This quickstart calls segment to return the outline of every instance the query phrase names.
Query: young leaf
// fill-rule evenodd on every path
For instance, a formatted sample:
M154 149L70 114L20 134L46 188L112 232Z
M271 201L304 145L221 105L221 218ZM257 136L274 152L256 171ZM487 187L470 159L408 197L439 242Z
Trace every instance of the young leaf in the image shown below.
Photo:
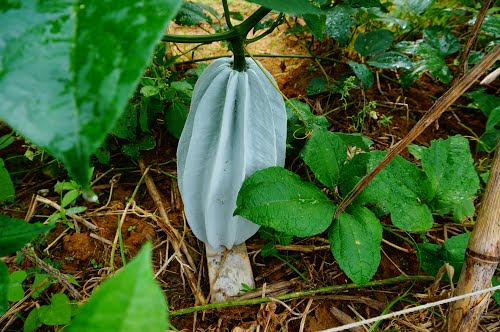
M342 45L345 46L350 36L352 27L355 23L354 14L354 10L350 6L342 5L338 5L330 9L326 14L326 26L325 33L334 39Z
M332 222L335 206L322 191L310 183L303 182L298 175L280 167L271 167L256 172L243 183L237 198L237 207L234 213L250 220L258 225L270 227L286 234L301 237L313 236L324 232Z
M39 327L42 325L42 324L39 318L39 308L35 307L36 308L32 309L26 318L25 322L24 320L23 332L30 332L34 331Z
M141 250L136 257L114 276L102 284L93 294L89 300L79 310L72 323L64 330L70 332L94 332L106 331L111 332L158 331L165 331L167 327L168 310L165 298L160 288L155 282L151 264L151 244L147 243Z
M429 187L425 174L415 165L400 157L396 157L374 178L355 200L359 204L376 204L383 212L391 214L391 220L394 225L403 230L419 232L432 228L433 218L430 209L422 202L428 196ZM386 152L377 151L368 153L358 154L347 163L341 171L340 180L341 194L347 194L362 177L368 173L384 156Z
M442 215L453 213L455 221L459 221L472 216L474 212L473 199L479 188L479 178L474 167L474 162L470 152L468 140L458 135L444 139L433 140L429 148L422 151L422 166L429 180L431 187L429 199L431 200L431 206Z
M4 162L2 158L0 158L0 202L13 202L14 200L15 190L9 173L5 166Z
M321 14L322 12L320 8L315 6L311 2L302 0L289 0L285 1L279 0L246 0L249 2L255 3L267 8L275 10L279 12L283 12L294 15L313 14Z
M391 52L386 52L376 55L367 61L368 64L377 68L388 69L400 69L398 68L407 69L411 69L413 66L413 64L409 57L401 53L397 52L389 51Z
M31 296L34 299L38 298L42 292L51 286L54 282L49 274L43 273L35 273L34 279L33 283L31 287L34 291Z
M346 212L341 213L335 221L329 231L328 235L332 252L340 267L352 281L361 285L367 283L373 276L376 272L380 262L380 246L382 239L383 228L379 220L369 209L359 206L354 206Z
M302 102L294 98L285 103L287 117L287 142L290 142L296 139L296 137L304 137L307 130L311 130L315 126L326 128L330 125L327 119L323 116L317 116L312 113L308 104Z
M314 173L317 179L324 185L329 188L333 188L337 183L339 177L340 169L346 160L347 156L347 147L341 138L334 133L320 127L315 127L307 142L301 152L301 157Z
M9 283L7 295L7 300L11 302L16 302L21 300L25 296L25 292L22 286L23 281L27 278L27 273L23 270L13 271L9 276Z
M53 228L53 225L44 225L40 223L35 223L31 224L21 219L8 217L10 216L0 215L0 257L8 255L24 247L23 246L40 234L47 232Z
M351 68L355 74L358 79L360 80L363 85L364 90L365 90L369 89L372 85L374 81L374 77L372 72L370 70L366 65L357 63L349 60L348 64Z
M88 174L90 155L98 148L121 114L153 50L155 44L162 34L168 21L172 18L181 4L179 0L158 0L146 1L126 0L118 2L108 1L82 1L75 5L73 1L56 0L42 6L33 0L17 2L2 2L0 13L0 34L2 38L0 49L2 56L2 74L0 78L0 98L3 104L0 110L0 118L29 139L32 143L44 148L65 164L71 176L88 189ZM37 49L37 56L33 57L29 49Z
M71 305L67 296L63 293L57 293L52 296L50 304L41 306L38 312L38 317L41 323L52 326L53 325L65 325L69 323L71 319Z
M384 51L392 44L393 38L393 34L388 30L376 30L366 34L360 33L357 38L354 45L356 51L362 56L371 56L380 53Z

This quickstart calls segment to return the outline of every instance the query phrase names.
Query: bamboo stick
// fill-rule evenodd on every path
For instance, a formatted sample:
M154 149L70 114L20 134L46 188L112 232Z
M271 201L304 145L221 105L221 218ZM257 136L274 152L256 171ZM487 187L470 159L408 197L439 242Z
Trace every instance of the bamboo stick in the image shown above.
M500 138L499 138L489 178L476 224L472 232L459 282L455 291L455 295L465 294L491 287L491 281L497 266L500 261ZM448 314L448 332L457 332L476 331L481 315L487 307L491 293L488 293L468 298L453 303L450 307Z

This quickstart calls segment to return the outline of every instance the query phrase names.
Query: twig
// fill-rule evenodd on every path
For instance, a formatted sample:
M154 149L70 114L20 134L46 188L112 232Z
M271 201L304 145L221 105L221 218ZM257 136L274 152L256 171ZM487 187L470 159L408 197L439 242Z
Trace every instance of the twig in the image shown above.
M70 295L74 298L78 300L83 300L83 297L75 288L70 282L70 278L61 272L57 269L46 263L38 257L35 253L31 253L26 250L22 250L23 254L31 261L46 272L57 279L61 284L67 288Z
M374 287L397 283L411 281L430 281L435 280L433 276L404 276L369 282L361 286L353 283L349 284L328 286L316 289L294 292L274 297L266 297L243 300L229 301L209 304L186 308L170 312L170 316L178 316L201 311L214 309L218 309L230 307L241 306L254 305L273 301L277 299L282 301L301 297L305 297L317 294L331 292L338 292L350 289L354 289Z
M196 303L202 304L206 304L206 299L201 290L197 285L195 274L197 270L196 265L189 252L181 234L171 224L165 209L163 205L161 197L152 178L147 173L144 178L149 193L158 209L161 218L164 222L157 222L160 227L167 235L171 241L177 256L179 256L181 262L186 261L188 262L191 269L187 268L185 271L189 284L196 299ZM142 171L145 172L146 168L143 160L139 160L138 164Z
M85 219L75 214L68 213L67 216L83 224L88 228L93 231L95 231L99 228L97 226L91 223ZM51 200L38 195L37 195L35 200L41 203L47 204L48 205L52 207L58 211L62 211L60 205L55 202Z
M389 150L386 156L365 176L359 181L351 191L343 200L335 212L334 219L337 218L354 199L383 168L409 144L416 138L431 124L439 118L444 111L450 106L478 79L490 66L496 62L500 55L500 45L496 45L494 49L489 52L476 66L440 97L421 119L417 123L405 137Z

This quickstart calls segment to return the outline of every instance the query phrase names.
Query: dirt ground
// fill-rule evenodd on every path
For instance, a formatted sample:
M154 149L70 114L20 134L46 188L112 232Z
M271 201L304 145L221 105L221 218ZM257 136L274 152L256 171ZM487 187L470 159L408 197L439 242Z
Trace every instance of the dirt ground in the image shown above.
M194 296L176 260L166 263L173 255L172 245L162 227L157 207L146 185L140 184L141 170L136 164L122 156L112 156L110 167L96 167L95 177L104 176L93 186L101 201L97 204L80 202L89 208L80 216L97 227L94 231L78 221L79 232L60 223L38 248L38 256L61 263L60 271L74 276L80 285L79 290L85 297L108 276L112 246L120 217L126 213L122 231L126 259L131 259L145 241L152 241L154 248L154 268L159 282L169 301L172 325L180 331L316 331L379 315L390 305L389 311L396 311L420 303L435 301L450 296L450 284L445 282L434 284L432 280L416 280L331 292L321 292L288 300L225 308L175 316L175 311L196 305ZM308 103L315 114L327 114L334 131L354 133L353 120L366 101L377 100L377 116L392 116L392 123L385 127L371 117L366 120L361 132L375 142L374 148L386 150L399 141L447 88L426 75L410 89L404 90L395 83L396 73L386 71L364 96L359 90L352 90L345 108L337 95L322 94L307 98L305 88L311 79L325 73L336 79L350 71L345 63L304 58L258 57L263 54L311 56L304 46L304 39L286 33L285 28L279 28L270 36L248 48L275 77L281 90L289 98L297 98ZM257 235L246 241L258 290L251 294L244 294L245 298L279 295L351 283L332 257L325 234L313 238L295 239L293 245L279 248L290 264L275 258L264 258L258 253L266 242ZM143 154L144 164L150 167L149 173L158 190L170 221L182 234L199 269L197 276L200 290L207 296L209 291L203 244L192 235L183 216L182 204L175 180L176 169L175 156L177 141L165 131L153 132L159 147ZM55 212L54 208L35 199L36 195L43 195L45 199L57 203L61 198L52 190L56 181L65 179L60 165L40 163L21 174L14 174L16 185L16 205L1 209L0 213L23 218L31 214L33 220L42 221ZM480 112L461 107L468 102L463 97L432 126L416 139L415 144L426 145L433 139L459 134L470 138L483 132L485 121ZM414 249L394 234L384 232L381 264L373 280L385 280L405 274L410 276L425 275L420 269ZM383 321L379 327L381 331L441 331L445 324L446 306L439 307ZM472 223L456 224L444 218L436 218L436 225L426 235L437 244L451 236L472 228ZM481 322L482 331L500 331L500 307L492 302ZM187 53L180 61L230 53L222 44L211 44ZM311 50L318 56L328 53L333 45L316 43ZM38 303L32 299L21 304L17 313L24 316ZM6 153L24 154L26 147L20 139ZM16 318L7 326L1 331L17 331L23 328L21 320ZM194 45L172 45L174 53L184 53ZM171 25L170 33L190 33L190 28ZM63 287L58 282L44 292L51 294L62 291ZM121 257L118 251L112 259L117 267L121 267ZM125 210L127 202L137 188L134 203ZM178 70L183 70L195 64L178 64ZM487 161L486 155L477 154L474 159ZM298 168L292 160L287 160L287 167ZM33 266L26 259L19 268ZM11 257L9 262L12 270L17 269ZM305 280L297 274L295 269L304 274ZM471 147L474 152L475 144L471 139ZM390 220L383 220L384 224L390 225Z

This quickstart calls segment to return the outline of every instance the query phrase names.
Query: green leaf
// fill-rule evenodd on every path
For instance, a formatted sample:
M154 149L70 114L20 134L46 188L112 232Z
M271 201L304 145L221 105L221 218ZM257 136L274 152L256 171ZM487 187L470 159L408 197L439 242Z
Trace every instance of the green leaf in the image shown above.
M327 91L327 87L326 83L324 79L320 77L315 77L310 80L310 81L306 87L306 93L309 97L310 96L321 93Z
M34 291L31 296L34 299L38 298L39 295L45 290L51 286L54 282L49 274L43 273L35 273L33 284L31 287Z
M26 319L24 322L23 332L30 332L34 331L39 327L42 325L42 324L39 318L39 308L35 308L31 310Z
M13 143L14 142L14 138L12 133L6 135L0 136L0 150L1 150L7 147Z
M6 312L9 307L8 298L7 300L9 285L9 270L6 264L2 261L0 261L0 315L2 315Z
M365 8L378 8L385 9L385 8L381 3L379 0L344 0L344 3L346 3L350 6L354 8L364 7Z
M381 30L383 29L370 32L366 34L360 33L357 38L354 45L355 50L362 56L369 56L381 53L387 49L392 43L393 39L393 33L388 30Z
M400 229L413 232L425 231L433 226L433 218L430 209L423 203L428 195L429 187L425 174L416 166L403 158L398 156L391 161L368 185L355 200L359 204L374 204L385 213L390 213L392 223ZM341 170L340 181L341 194L346 195L363 176L376 166L386 153L379 151L358 154L349 161Z
M338 42L343 46L345 46L350 36L352 27L355 23L354 14L354 10L350 6L342 5L338 5L329 10L326 14L326 26L325 33L334 39Z
M249 2L255 3L260 5L266 8L275 10L279 12L283 12L294 15L313 14L322 14L321 8L317 7L307 0L289 0L285 1L279 0L246 0Z
M452 34L450 29L444 27L438 26L431 26L423 30L424 42L432 47L443 58L456 52L460 51L460 44L458 39Z
M304 137L307 130L311 130L315 126L326 128L330 126L330 124L327 119L323 116L317 116L312 113L308 104L302 102L294 98L293 98L286 102L285 104L287 116L287 142L290 142L294 140L298 137ZM303 120L306 122L305 124Z
M324 185L329 188L334 188L339 178L340 169L346 160L347 156L347 147L341 138L336 134L320 127L316 127L313 131L307 142L301 152L301 157L314 173L317 179Z
M156 143L155 139L151 136L148 135L143 137L139 140L133 143L126 144L122 146L122 152L126 155L136 160L138 160L142 158L140 154L140 151L145 150L151 150L155 148L156 144Z
M63 197L61 201L61 207L65 208L66 207L72 203L76 201L76 199L80 196L81 192L79 189L74 189L69 191L63 196Z
M163 33L167 23L181 5L179 0L160 0L144 1L126 0L118 2L108 1L85 1L78 2L58 0L42 4L32 0L17 2L2 2L0 10L0 25L2 64L0 79L0 98L3 104L0 110L0 117L12 127L38 146L46 149L54 156L65 164L71 176L88 189L88 173L90 156L101 144L123 111L152 53L155 44ZM32 50L37 50L37 56L33 56Z
M0 257L11 254L20 249L26 244L35 238L40 234L47 232L53 228L53 225L44 225L40 223L35 223L31 224L21 219L8 217L10 216L0 215Z
M27 278L27 273L23 270L18 270L13 272L9 276L9 284L7 294L7 300L11 302L15 302L20 301L24 297L25 293L22 285L24 280Z
M0 158L0 202L12 202L14 201L15 193L15 189L13 184L9 173L5 166L4 162L2 158Z
M140 90L141 94L145 97L150 97L158 94L159 92L159 88L155 86L151 86L149 85L147 86L143 86Z
M500 105L500 97L486 93L484 88L482 88L466 94L465 95L474 101L467 106L479 108L483 114L487 117L491 116L490 115L497 106Z
M198 3L192 2L184 1L176 16L174 20L177 24L185 26L191 26L199 24L206 22L211 23L212 21L210 17L206 15L203 9Z
M447 263L453 266L455 271L453 279L454 281L458 281L464 260L468 242L471 234L465 233L450 238L444 242L442 247L436 244L425 243L416 245L417 251L417 256L421 264L422 269L427 273L432 275L436 275L441 267L446 263Z
M71 305L67 296L63 293L59 293L52 296L50 304L39 307L38 317L41 322L46 325L52 326L53 325L65 325L70 323L71 319Z
M398 68L407 69L411 69L413 66L413 64L409 57L403 54L398 52L394 52L390 51L391 52L386 52L376 55L367 61L368 64L377 68L388 69L400 69Z
M336 133L336 135L342 139L347 146L354 146L366 152L368 152L370 148L370 146L374 144L372 140L369 138L358 133L349 134L345 133Z
M147 243L133 260L114 276L106 281L94 292L89 300L79 310L72 322L64 331L71 332L94 332L106 331L110 332L165 331L167 327L168 313L167 305L162 291L155 281L151 265L151 244Z
M492 296L495 301L496 301L497 305L500 305L500 290L496 290ZM492 281L492 286L495 287L499 285L500 285L500 282L497 277L493 276Z
M368 209L364 207L355 206L340 214L331 227L328 235L332 253L340 267L353 282L360 285L367 283L373 276L376 272L380 262L380 246L382 239L383 228L380 222L374 214Z
M374 79L373 73L370 70L366 65L357 63L349 60L348 64L351 68L355 74L358 79L360 80L363 85L364 90L368 89L373 85Z
M174 137L179 138L181 134L189 112L188 108L182 103L176 102L171 105L168 110L165 116L165 122L168 130Z
M470 237L470 233L464 233L456 236L454 236L448 239L443 243L443 260L453 266L455 270L454 280L458 280L465 259L465 255Z
M444 265L442 254L442 250L441 246L437 244L426 243L416 244L417 253L417 257L420 263L422 270L428 274L436 276L443 263Z
M484 33L498 37L500 36L500 17L497 15L489 15L484 18L484 19L481 26L481 31L485 32Z
M304 21L314 37L320 41L323 41L323 36L325 32L326 28L326 17L325 15L321 15L305 14L303 17Z
M323 192L310 183L303 182L298 175L280 167L271 167L256 172L243 183L237 198L237 207L234 213L250 220L258 225L270 227L286 234L301 237L313 236L324 232L332 222L335 206Z
M443 215L453 212L455 221L460 221L467 217L471 217L474 212L473 203L474 197L479 189L479 178L474 167L474 162L469 147L468 140L458 135L444 139L433 140L429 148L422 151L422 166L429 180L430 186L430 195L431 205L433 209Z

